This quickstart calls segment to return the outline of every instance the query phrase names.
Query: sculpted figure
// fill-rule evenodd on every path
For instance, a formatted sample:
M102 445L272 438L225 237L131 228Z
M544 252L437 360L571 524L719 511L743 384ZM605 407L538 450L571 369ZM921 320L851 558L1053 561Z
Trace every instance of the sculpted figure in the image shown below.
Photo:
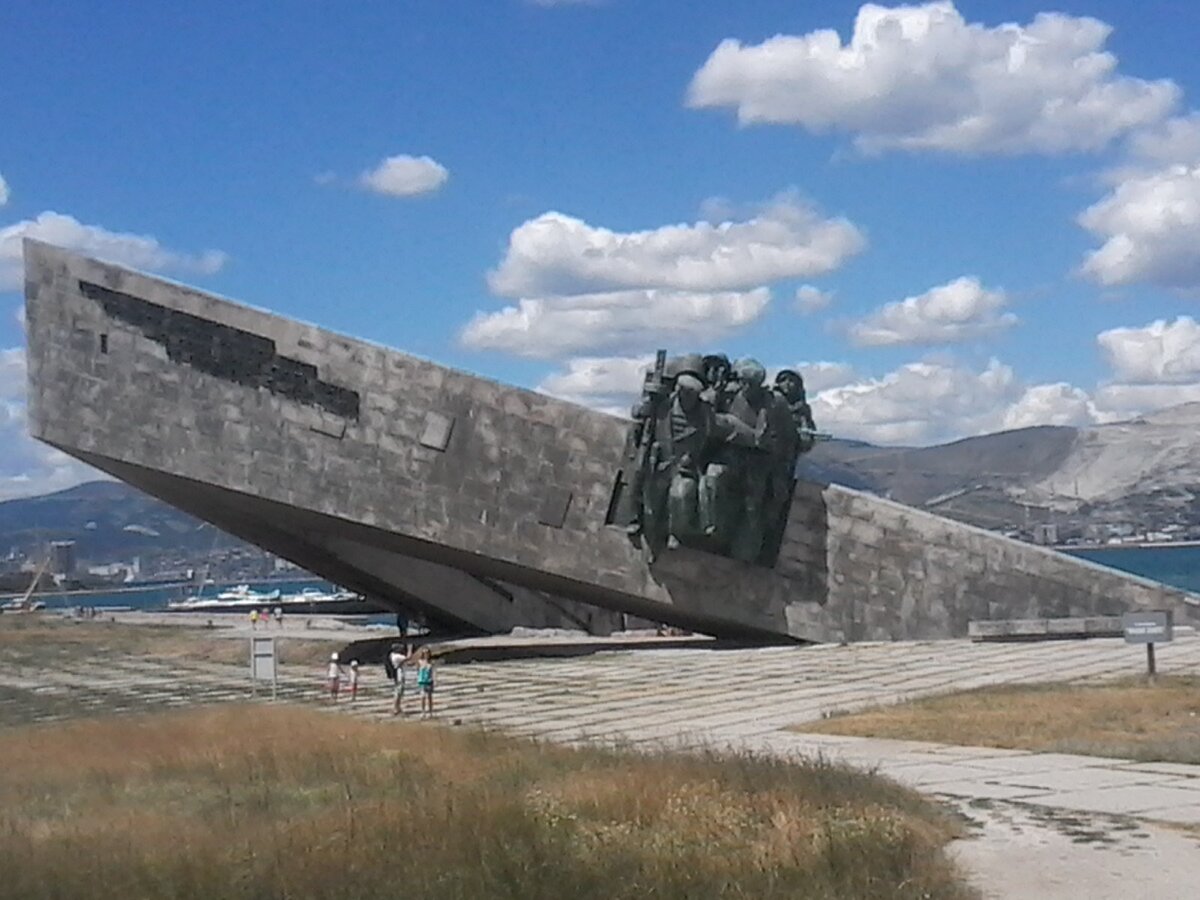
M729 440L734 452L734 481L737 491L731 519L732 535L730 550L733 557L747 562L756 562L761 552L766 534L767 496L770 478L775 436L770 426L769 412L773 393L765 386L766 372L761 363L753 359L743 359L734 364L734 371L739 387L730 404L729 415L733 421Z
M778 551L794 491L796 463L799 455L812 447L811 433L816 429L806 400L802 377L796 371L784 369L776 377L768 413L768 438L766 442L771 456L764 511L765 540L759 559L767 565L772 563Z
M642 531L652 560L666 547L679 545L679 537L692 533L696 527L690 524L687 501L688 473L695 471L709 431L707 409L699 403L699 374L702 368L701 358L695 354L673 358L665 364L657 401L648 424L652 429L652 443L642 489ZM683 380L682 392L678 385Z
M677 376L671 405L670 420L670 436L673 465L669 493L669 533L667 546L673 548L698 535L700 530L698 516L699 481L705 452L713 430L714 419L711 407L700 398L704 387L697 373L686 370Z

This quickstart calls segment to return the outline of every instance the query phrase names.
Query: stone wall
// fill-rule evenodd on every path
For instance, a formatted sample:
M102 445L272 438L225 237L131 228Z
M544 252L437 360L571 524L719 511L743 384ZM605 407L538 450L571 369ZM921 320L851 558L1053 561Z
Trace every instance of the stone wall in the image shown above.
M671 551L649 566L621 530L604 525L626 428L625 420L491 381L33 242L26 243L31 430L35 436L234 531L239 516L262 518L261 536L293 530L293 539L313 548L340 539L554 595L714 633L826 640L965 635L968 619L1025 611L1181 604L1183 595L907 508L833 486L800 484L778 562L772 570L694 551ZM207 485L236 501L205 506ZM226 348L254 345L249 360Z

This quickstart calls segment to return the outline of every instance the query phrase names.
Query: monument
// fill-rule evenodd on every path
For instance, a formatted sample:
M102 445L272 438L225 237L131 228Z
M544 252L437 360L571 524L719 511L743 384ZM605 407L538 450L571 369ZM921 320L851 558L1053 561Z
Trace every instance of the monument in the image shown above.
M1140 609L1174 609L1179 622L1192 621L1195 598L1188 594L835 485L793 481L792 463L816 436L797 372L770 379L755 361L683 355L652 370L637 418L627 420L475 376L34 241L25 242L30 431L36 438L207 521L379 602L486 632L547 623L605 631L628 614L709 634L762 640L839 641L966 636L970 620L1109 615Z

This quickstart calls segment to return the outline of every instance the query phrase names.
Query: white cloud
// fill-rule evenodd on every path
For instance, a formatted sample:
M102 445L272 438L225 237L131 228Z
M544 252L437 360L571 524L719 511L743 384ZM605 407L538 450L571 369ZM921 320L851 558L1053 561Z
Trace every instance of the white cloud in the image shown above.
M30 496L67 488L82 482L107 477L55 449L34 440L28 435L25 416L26 376L25 351L21 348L0 349L0 441L6 449L0 457L0 501L22 496Z
M29 237L115 263L145 270L212 274L221 269L228 260L223 252L209 250L197 255L184 254L164 248L156 239L148 236L111 232L99 226L86 225L67 215L46 211L33 220L25 220L0 229L0 291L18 289L23 281L22 238Z
M850 327L849 335L857 346L922 345L957 343L988 336L1015 325L1019 319L1011 313L1003 312L1007 299L1003 291L985 289L976 277L961 277L916 296L888 304Z
M1166 383L1171 384L1200 381L1200 325L1190 316L1180 316L1172 322L1157 320L1143 327L1124 327L1107 330L1097 335L1097 341L1109 365L1117 382L1140 384Z
M993 27L965 21L950 1L891 8L868 4L861 7L846 45L834 30L818 30L802 36L778 35L754 46L731 39L723 40L693 77L686 102L696 108L731 107L741 123L794 124L813 132L847 131L865 152L894 148L972 154L1056 153L1099 150L1114 138L1164 118L1176 104L1181 91L1171 80L1148 81L1117 74L1117 59L1103 49L1112 28L1097 19L1042 12L1027 24L1006 23Z
M1132 174L1105 197L1079 215L1079 224L1104 241L1101 247L1088 255L1082 268L1084 274L1103 285L1112 286L1143 282L1184 289L1200 289L1200 255L1195 251L1200 244L1200 166L1174 165L1150 173Z
M650 288L696 291L739 290L790 277L810 277L830 272L866 246L862 233L846 219L821 219L815 209L788 194L775 200L747 221L672 225L641 232L615 232L557 212L547 212L513 230L504 259L488 276L492 292L509 297L563 295Z
M833 292L823 291L811 285L803 285L796 289L794 300L794 309L804 315L812 314L827 308L833 300Z
M1094 393L1094 401L1098 409L1103 410L1107 421L1128 419L1137 415L1185 403L1200 402L1200 382L1181 384L1107 384L1099 386Z
M1021 398L1025 390L1010 367L993 360L982 372L977 373L959 366L925 362L906 365L880 378L870 379L822 391L810 401L818 426L840 437L892 444L929 444L992 431L1002 427L1007 408Z
M447 169L429 156L414 157L407 155L396 155L383 160L375 167L362 173L359 179L360 185L374 192L395 197L407 197L436 191L448 180L449 174Z
M857 379L857 374L853 366L847 363L826 361L802 362L789 367L801 374L804 380L806 392L810 398L820 392L852 383Z
M2 174L0 174L0 206L6 205L10 197L10 189Z
M651 356L631 357L585 357L568 360L565 368L546 377L537 386L537 390L555 397L617 415L628 416L631 407L639 396L645 375L654 362Z
M1128 144L1128 151L1136 166L1159 168L1179 164L1200 164L1200 114L1191 111L1188 115L1172 118L1153 126L1142 129L1131 135Z
M745 292L703 293L649 289L520 300L517 306L510 306L494 313L478 313L462 331L461 341L471 348L500 350L526 357L551 358L616 350L628 353L668 346L691 346L708 343L759 318L770 302L770 291L764 287Z
M1004 412L1002 423L1004 429L1015 429L1041 425L1082 426L1105 420L1086 391L1069 384L1062 382L1032 386L1026 389L1023 395Z

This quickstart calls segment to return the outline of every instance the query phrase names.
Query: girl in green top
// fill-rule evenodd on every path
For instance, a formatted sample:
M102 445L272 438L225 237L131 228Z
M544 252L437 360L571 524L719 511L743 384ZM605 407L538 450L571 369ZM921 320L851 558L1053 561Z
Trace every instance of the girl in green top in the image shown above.
M433 715L434 674L431 653L429 647L422 647L418 653L417 684L421 702L421 718L427 718Z

